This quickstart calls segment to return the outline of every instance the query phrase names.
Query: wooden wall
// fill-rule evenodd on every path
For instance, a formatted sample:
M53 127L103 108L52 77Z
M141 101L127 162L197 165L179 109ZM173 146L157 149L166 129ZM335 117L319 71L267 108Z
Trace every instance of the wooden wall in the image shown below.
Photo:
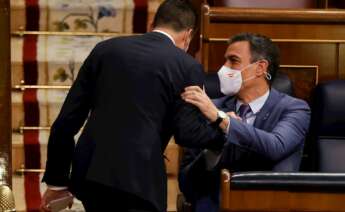
M10 84L11 80L10 67L10 36L9 32L10 26L10 19L9 21L10 13L9 0L0 0L0 157L1 161L0 167L5 169L5 173L0 177L4 182L11 185L11 177L7 174L11 172L11 95ZM6 179L2 179L3 177Z

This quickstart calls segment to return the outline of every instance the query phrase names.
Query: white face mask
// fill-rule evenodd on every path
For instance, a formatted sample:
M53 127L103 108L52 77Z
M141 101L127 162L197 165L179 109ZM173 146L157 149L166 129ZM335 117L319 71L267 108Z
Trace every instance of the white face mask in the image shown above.
M256 63L252 63L239 70L230 68L226 66L222 66L219 70L218 72L218 76L220 83L220 91L225 95L233 96L239 92L242 86L242 83L253 79L257 76L253 76L247 79L243 80L241 72L249 66L253 65ZM271 80L271 76L270 74L266 72L265 75L266 75L266 79Z
M237 94L241 88L243 82L245 82L253 79L257 76L253 76L247 79L243 80L242 77L241 72L249 66L250 66L256 63L253 63L246 66L240 70L233 69L226 66L222 66L220 70L218 71L218 75L220 82L220 88L222 93L226 95L230 95L231 96ZM269 81L271 78L270 73L266 73L266 77Z
M232 96L239 92L240 89L242 84L242 80L241 71L239 70L232 69L226 66L222 66L220 70L218 71L218 75L220 82L220 89L223 94Z

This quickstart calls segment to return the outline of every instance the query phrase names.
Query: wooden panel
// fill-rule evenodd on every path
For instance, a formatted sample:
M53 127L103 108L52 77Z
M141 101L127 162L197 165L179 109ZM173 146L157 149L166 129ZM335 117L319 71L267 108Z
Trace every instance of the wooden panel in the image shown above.
M12 144L12 154L13 158L12 163L12 170L13 170L12 174L15 174L17 170L21 169L25 169L25 157L24 148L23 144ZM46 144L42 144L40 147L41 159L41 167L32 167L35 169L45 169L47 150L47 146Z
M321 192L303 192L283 191L249 190L231 190L230 193L229 204L228 202L229 207L221 211L315 211L313 212L320 211L324 212L339 211L344 211L345 193L328 193L320 191Z
M272 0L214 0L214 6L238 7L242 7L261 8L316 8L317 6L317 1L313 0L286 0L282 1Z
M22 145L13 144L12 147L12 154L13 158L12 163L13 172L16 172L14 171L22 168L26 168L24 166L24 149Z
M328 2L328 8L340 8L344 9L345 7L345 1L341 0L330 0L326 1Z
M11 80L10 67L10 21L9 0L0 0L0 65L0 128L0 150L1 166L5 169L1 177L2 183L6 183L11 185L11 120L11 101L10 84Z
M280 69L279 71L284 73L288 75L293 84L294 96L298 98L306 100L307 102L311 103L311 94L315 86L318 82L318 74L319 70L318 66L314 66L294 65L281 65Z
M322 24L312 23L308 24L302 23L270 23L260 23L256 22L252 23L240 22L223 22L219 23L213 23L206 28L208 29L207 34L203 36L204 39L221 38L228 38L231 36L240 32L252 32L256 33L263 34L273 39L298 39L331 40L345 40L345 29L344 25L336 24L332 25L328 23Z
M249 211L287 211L289 207L289 192L285 191L252 191L230 190L230 204L231 211L244 211L242 210Z
M340 10L334 10L312 9L268 9L246 8L239 8L217 7L212 7L208 9L206 15L210 17L210 22L228 22L250 22L263 23L261 22L270 23L303 23L307 24L312 23L325 23L329 24L340 23L345 23L345 12Z
M338 78L337 57L337 43L278 43L278 46L281 50L281 64L309 65L318 65L320 70L319 75L319 80L324 81Z
M345 79L345 44L343 43L339 45L339 55L338 60L339 60L338 77L340 79Z
M345 194L343 193L329 193L321 191L319 192L313 191L315 192L293 192L290 196L290 208L292 208L297 209L294 211L328 211L326 212L335 211L344 211Z

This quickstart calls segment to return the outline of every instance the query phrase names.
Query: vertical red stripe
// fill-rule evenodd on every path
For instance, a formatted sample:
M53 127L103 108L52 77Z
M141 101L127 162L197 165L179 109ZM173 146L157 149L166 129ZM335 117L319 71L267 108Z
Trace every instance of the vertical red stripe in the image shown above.
M38 75L37 52L37 43L38 39L37 35L26 35L24 38L23 50L23 54L24 74L24 80L26 84L30 84L32 85L37 84Z
M24 80L26 84L33 85L37 84L38 75L37 52L37 36L33 35L34 36L25 36L24 39L23 52ZM38 131L24 131L24 144L25 164L25 168L32 169L39 169L41 166L40 162L41 158L40 152L39 135ZM28 212L35 212L39 211L40 201L41 203L40 185L40 181L39 174L33 173L25 174L24 180L25 192L25 198ZM37 96L37 90L28 89L24 91L23 95L24 111L24 120L26 126L39 126L39 106Z
M38 0L25 0L26 16L26 30L39 30L39 23L40 11L39 7Z
M147 28L148 12L148 0L134 0L135 5L133 19L133 33L145 33Z
M33 173L27 173L29 174L25 174L25 182L26 196L25 194L26 200L27 212L40 212L39 207L41 200L40 194L39 196L37 192L30 192L30 196L28 193L28 192L33 190L37 190L37 184L39 184L40 183L37 174Z

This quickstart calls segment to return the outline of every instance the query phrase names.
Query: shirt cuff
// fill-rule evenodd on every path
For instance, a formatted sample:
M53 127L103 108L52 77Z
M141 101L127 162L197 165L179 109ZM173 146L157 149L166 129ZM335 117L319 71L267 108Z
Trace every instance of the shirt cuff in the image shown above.
M47 185L47 186L50 190L57 191L67 190L69 188L66 186L57 186Z
M225 132L224 132L226 136L228 135L230 127L230 120L231 120L229 116L227 116L228 124Z

